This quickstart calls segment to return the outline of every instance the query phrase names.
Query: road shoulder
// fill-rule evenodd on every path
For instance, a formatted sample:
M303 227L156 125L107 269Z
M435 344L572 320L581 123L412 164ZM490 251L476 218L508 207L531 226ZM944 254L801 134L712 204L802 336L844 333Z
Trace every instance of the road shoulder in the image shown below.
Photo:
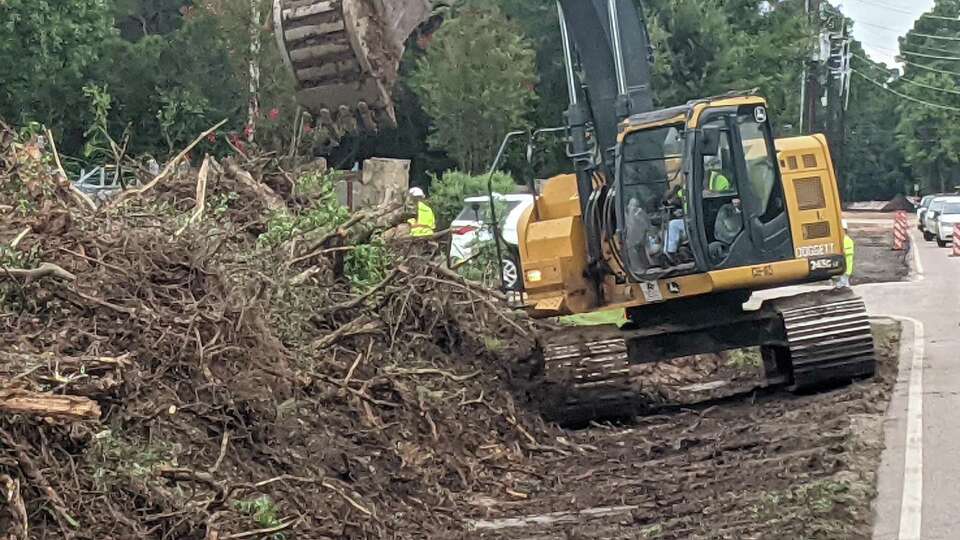
M884 449L881 456L881 463L878 470L877 495L873 505L874 521L873 540L894 540L898 538L900 527L905 473L904 469L906 446L906 436L912 367L917 346L918 329L916 322L893 317L902 322L902 334L899 355L899 370L894 389L888 408L883 428Z

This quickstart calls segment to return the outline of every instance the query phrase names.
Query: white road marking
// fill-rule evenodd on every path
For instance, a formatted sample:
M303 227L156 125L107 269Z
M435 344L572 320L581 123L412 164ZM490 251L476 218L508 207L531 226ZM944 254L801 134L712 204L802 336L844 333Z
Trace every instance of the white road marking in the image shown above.
M914 274L911 281L918 282L924 280L924 271L922 261L920 254L920 243L917 239L916 235L911 232L910 237L911 247L914 257Z
M921 540L922 524L923 466L922 436L923 432L923 372L924 350L924 325L918 320L907 317L892 317L904 321L914 324L914 346L907 397L907 419L904 461L904 472L898 540Z

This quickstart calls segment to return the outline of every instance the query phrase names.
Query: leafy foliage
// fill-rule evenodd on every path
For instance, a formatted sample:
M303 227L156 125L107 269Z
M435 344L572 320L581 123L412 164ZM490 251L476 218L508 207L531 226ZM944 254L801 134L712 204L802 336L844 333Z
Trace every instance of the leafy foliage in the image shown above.
M344 261L345 266L344 273L350 281L353 288L359 291L366 291L383 280L386 276L386 269L390 267L392 262L389 252L383 242L375 239L371 242L356 246L349 251Z
M902 100L896 108L900 120L896 127L897 139L907 161L922 182L925 192L945 192L960 184L960 113L946 108L937 108ZM960 27L954 21L921 17L901 42L901 54L906 58L902 79L895 85L898 91L920 100L949 107L960 108L960 95L953 93L957 90L956 61L949 59L960 57ZM956 18L960 12L960 3L956 0L937 0L930 14L941 17ZM949 39L936 39L925 36L936 36Z
M267 496L265 495L252 500L247 500L235 501L233 505L236 510L250 517L257 526L261 529L269 529L278 527L282 523L279 518L279 510L276 504ZM267 538L273 540L282 540L286 537L281 533L275 533Z
M497 10L468 7L440 27L425 55L419 60L410 80L433 124L429 140L432 147L445 150L464 171L476 173L489 165L504 134L508 131L528 126L525 117L536 97L532 87L536 79L534 63L535 52L523 38L522 33Z
M0 5L0 116L21 125L34 120L58 128L76 141L80 140L85 119L76 113L85 109L82 89L91 79L91 73L98 63L104 62L102 44L116 36L107 0L79 0L68 2L53 0L4 0Z
M314 173L301 178L300 183L309 195L310 203L308 207L297 213L275 212L268 221L266 231L258 237L258 243L264 247L276 247L295 237L314 230L332 230L346 221L349 217L349 211L339 203L332 179L332 175Z
M459 171L453 170L445 172L442 176L432 176L429 203L435 214L438 222L438 227L445 228L459 213L463 207L464 199L468 197L486 195L488 191L489 174L472 175ZM497 171L492 178L494 192L504 194L513 193L517 188L511 176Z
M250 3L225 0L76 0L68 5L51 0L4 0L0 10L0 117L21 125L32 119L55 129L61 152L95 162L109 155L105 137L130 131L129 153L166 155L221 118L231 119L227 132L201 144L197 152L229 151L224 135L238 136L246 124ZM433 38L410 45L401 68L403 76L394 93L398 107L398 129L386 129L374 137L350 138L330 149L316 130L302 141L300 151L330 153L333 165L349 167L355 161L379 154L412 159L415 178L454 167L473 174L486 169L504 133L512 129L560 125L567 100L556 6L553 0L458 0ZM801 73L816 36L800 2L753 0L635 0L644 9L654 48L653 88L658 106L675 105L693 98L756 87L767 98L780 135L797 133ZM960 173L958 113L905 102L863 80L854 78L845 138L832 137L845 200L887 198L920 179L927 190L950 189ZM957 37L960 27L948 20L921 18L903 41L904 81L890 81L893 89L925 101L960 107L954 76L934 71L955 71L960 42L923 36ZM286 154L290 147L296 111L295 88L268 28L263 28L261 58L261 115L257 123L257 144ZM548 174L570 171L571 166L558 143L541 157ZM938 0L930 13L947 18L960 14L959 0ZM503 167L518 177L532 175L514 148ZM875 80L885 81L890 73L883 65L853 61ZM260 20L269 21L270 2L262 1ZM844 18L837 9L824 5L831 20ZM866 56L857 43L853 53Z

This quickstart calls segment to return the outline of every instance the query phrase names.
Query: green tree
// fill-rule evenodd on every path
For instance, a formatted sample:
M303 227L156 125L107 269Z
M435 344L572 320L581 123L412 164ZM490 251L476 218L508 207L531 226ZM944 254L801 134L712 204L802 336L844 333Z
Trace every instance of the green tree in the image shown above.
M464 198L487 195L489 174L470 175L456 170L444 172L440 177L432 176L429 202L439 221L438 225L442 227L448 226L463 208ZM514 193L516 187L514 180L509 175L497 172L492 179L494 192L502 194Z
M655 51L653 86L657 103L661 106L677 105L692 99L755 88L768 99L773 116L782 124L796 124L799 114L799 90L803 61L814 39L800 2L766 2L759 0L653 0L644 3L651 40Z
M837 164L843 189L843 200L878 200L891 198L899 193L906 193L905 189L910 182L909 168L906 163L902 145L898 142L897 131L899 116L895 113L900 99L856 75L852 75L844 148L843 161ZM886 80L890 75L890 71L885 65L860 60L867 57L858 42L853 42L854 66L878 80Z
M432 123L429 139L431 146L445 150L458 164L461 169L474 173L482 171L490 163L502 138L507 131L528 127L526 117L535 99L533 88L535 82L534 51L523 38L520 31L496 9L465 8L441 27L426 53L418 62L410 81Z
M897 138L907 160L926 191L948 191L960 182L960 97L957 93L957 81L960 75L960 25L955 21L960 13L960 0L937 0L932 10L926 13L935 17L919 17L912 30L901 40L901 56L905 61L902 77L894 85L896 90L922 102L941 105L937 107L902 99L897 109L899 116ZM937 36L944 39L936 39L928 36Z
M57 0L6 0L0 3L0 104L0 116L12 122L40 121L58 130L76 143L83 138L84 124L77 112L88 108L81 89L91 81L91 69L102 60L102 44L115 35L110 8L106 0L76 0L69 2Z

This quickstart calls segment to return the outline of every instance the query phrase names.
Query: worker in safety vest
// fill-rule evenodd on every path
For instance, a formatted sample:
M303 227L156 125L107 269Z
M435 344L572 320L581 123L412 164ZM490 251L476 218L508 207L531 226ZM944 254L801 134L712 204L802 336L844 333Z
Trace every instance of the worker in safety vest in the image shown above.
M411 227L411 236L416 237L427 237L432 236L435 232L436 223L434 212L425 201L425 194L423 190L417 186L409 190L409 195L417 204L417 218L408 220Z
M711 156L706 159L705 166L707 173L707 191L714 193L727 193L733 191L732 184L723 171L723 165L720 156Z
M708 187L709 191L717 193L723 193L732 191L731 184L728 178L720 170L715 170L711 172Z
M848 224L846 220L842 220L842 225L844 236L843 243L845 259L845 270L844 274L836 279L836 288L844 288L850 286L850 281L854 268L855 244L853 240L847 233L848 228Z

